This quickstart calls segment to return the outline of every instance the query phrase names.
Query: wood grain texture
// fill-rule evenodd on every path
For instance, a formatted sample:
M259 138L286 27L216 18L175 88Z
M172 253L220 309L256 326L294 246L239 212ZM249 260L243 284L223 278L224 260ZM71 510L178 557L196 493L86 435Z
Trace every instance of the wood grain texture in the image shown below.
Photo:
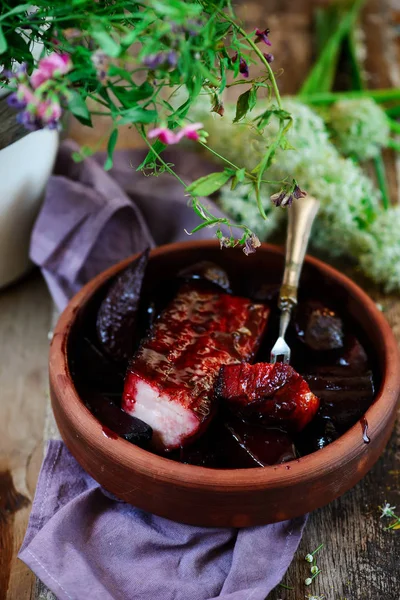
M19 511L1 496L0 504L7 507L4 518L0 520L0 600L23 600L31 598L34 577L28 568L15 557L23 541L43 452L43 434L47 384L47 361L48 345L47 334L50 322L50 299L45 285L39 274L35 271L23 281L0 293L0 471L11 476L16 491L28 499L27 503L22 502ZM6 537L6 548L2 547L2 542ZM11 490L11 485L7 485L7 489Z

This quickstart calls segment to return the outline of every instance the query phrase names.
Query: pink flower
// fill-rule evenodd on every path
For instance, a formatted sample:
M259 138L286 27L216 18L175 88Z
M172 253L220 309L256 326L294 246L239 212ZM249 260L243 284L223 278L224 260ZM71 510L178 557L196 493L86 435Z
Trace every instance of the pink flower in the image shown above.
M19 84L16 92L16 96L19 101L25 103L25 105L32 104L36 104L37 100L34 95L32 91L27 85L23 84Z
M153 129L148 132L148 138L157 138L163 143L169 145L179 143L182 138L185 137L192 140L197 141L199 140L198 130L203 127L203 123L192 123L194 124L189 124L183 127L180 131L176 133L166 127L160 127Z
M148 138L157 138L163 143L169 145L177 143L180 141L180 137L172 131L166 127L160 127L153 129L148 132Z
M192 123L194 124L189 124L183 127L179 133L177 134L179 138L178 142L183 137L185 137L192 140L197 141L199 140L199 135L198 130L202 129L204 124L200 123Z
M42 102L38 105L37 110L37 115L45 124L51 122L58 121L62 115L62 111L61 107L59 103L54 101L45 101L47 102Z
M72 63L68 54L60 54L53 52L48 56L40 60L38 67L32 74L30 80L33 87L35 89L51 78L66 74L72 67Z

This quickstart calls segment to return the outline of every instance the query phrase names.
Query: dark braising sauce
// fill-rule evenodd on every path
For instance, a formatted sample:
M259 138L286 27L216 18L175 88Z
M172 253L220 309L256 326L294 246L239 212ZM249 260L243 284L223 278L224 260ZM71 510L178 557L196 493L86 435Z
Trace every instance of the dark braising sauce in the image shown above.
M303 286L298 308L288 330L287 341L292 350L291 365L303 378L320 402L319 408L312 420L300 430L285 426L285 421L272 423L265 419L266 412L246 414L234 411L216 395L213 416L208 425L181 447L163 454L172 460L213 468L249 468L286 463L326 447L358 422L361 426L360 437L367 444L370 440L365 412L373 401L379 378L374 370L374 354L357 326L346 314L344 301L322 281L315 285L307 281ZM223 333L225 325L215 318L215 302L219 303L218 294L226 294L229 287L228 275L235 285L231 285L233 295L248 298L255 303L264 303L271 310L265 334L253 362L268 363L271 348L277 338L279 322L277 303L278 283L270 282L260 284L240 279L237 273L216 273L215 281L202 279L201 271L183 281L202 290L213 289L217 298L206 299L200 309L202 319L195 316L186 329L175 317L159 337L149 344L140 344L157 321L159 315L185 283L178 277L150 286L145 282L136 320L135 350L150 348L142 358L149 358L142 368L152 372L152 356L158 357L172 351L170 339L177 327L201 337L206 329L220 345L218 350L232 354L238 341ZM119 357L117 361L101 344L96 331L96 316L110 285L96 295L79 316L70 339L68 351L71 372L78 392L88 408L101 423L103 435L110 439L122 438L151 450L151 428L141 421L138 430L137 419L120 410L125 378L129 362ZM189 386L194 369L200 361L195 356L181 355L191 363L179 363L178 373L169 373L168 384L172 391L181 385ZM217 348L211 343L197 350L212 359ZM257 336L257 320L252 317L244 326ZM285 400L277 409L281 412L294 410L294 403ZM232 317L229 313L236 300L232 297L223 313L228 322Z

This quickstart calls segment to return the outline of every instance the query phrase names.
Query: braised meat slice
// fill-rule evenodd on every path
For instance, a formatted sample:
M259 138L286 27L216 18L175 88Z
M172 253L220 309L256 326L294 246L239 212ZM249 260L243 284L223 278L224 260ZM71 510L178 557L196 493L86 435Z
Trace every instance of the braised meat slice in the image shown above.
M214 288L207 289L193 284L185 284L157 320L151 334L142 344L138 352L129 365L125 383L122 406L124 410L149 424L153 430L153 444L160 449L170 450L181 446L203 431L214 411L215 400L214 385L221 366L252 359L264 332L270 310L264 304L255 304L248 299L223 293Z
M275 424L289 431L299 431L305 427L315 415L319 407L319 400L311 391L304 379L289 365L281 363L259 363L253 365L242 363L222 367L217 385L217 393L229 406L232 410L245 416L253 416L257 418L263 423Z

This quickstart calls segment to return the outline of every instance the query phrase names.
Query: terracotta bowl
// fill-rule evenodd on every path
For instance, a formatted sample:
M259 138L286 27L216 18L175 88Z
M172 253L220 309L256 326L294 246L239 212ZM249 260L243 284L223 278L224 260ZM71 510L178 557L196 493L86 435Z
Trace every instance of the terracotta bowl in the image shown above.
M363 442L362 427L359 422L337 440L324 449L286 464L255 469L216 470L183 464L155 455L120 438L112 440L103 434L101 425L84 405L75 388L69 369L70 336L79 336L83 311L110 279L131 261L132 257L112 267L88 283L72 300L61 316L55 330L50 352L50 387L53 410L63 440L80 465L108 491L139 508L173 520L201 526L251 526L279 521L304 514L328 503L356 484L376 462L385 447L393 427L400 388L399 352L395 338L387 322L372 300L352 281L334 269L311 257L307 258L302 277L302 285L313 285L316 295L321 289L335 297L335 301L358 325L375 356L379 387L376 400L366 413L370 443ZM166 245L152 250L147 275L147 282L168 278L181 268L200 260L213 260L226 267L238 280L263 273L266 281L279 282L283 266L283 253L278 247L264 245L248 258L239 250L220 250L214 241L196 242Z

